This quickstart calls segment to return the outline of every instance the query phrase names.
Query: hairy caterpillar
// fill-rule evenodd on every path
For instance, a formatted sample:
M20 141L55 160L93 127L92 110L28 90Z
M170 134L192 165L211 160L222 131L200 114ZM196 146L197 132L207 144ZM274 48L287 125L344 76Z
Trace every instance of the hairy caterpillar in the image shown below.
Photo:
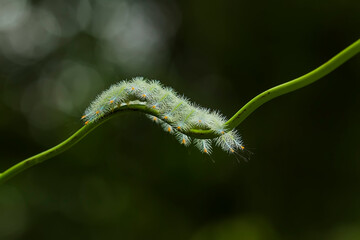
M185 146L189 146L193 138L193 142L200 151L207 154L211 154L213 142L224 150L229 153L234 153L240 150L244 150L242 139L235 129L228 131L226 127L226 119L219 112L200 107L192 103L186 98L177 94L172 88L164 87L157 81L153 81L147 80L141 77L137 77L129 81L122 81L112 86L97 97L85 111L84 115L81 117L85 125L93 123L106 116L123 106L139 105L143 105L150 110L156 111L156 114L148 115L153 121L160 124L166 132L175 135L179 142ZM189 129L209 129L217 136L213 139L202 139L189 136Z

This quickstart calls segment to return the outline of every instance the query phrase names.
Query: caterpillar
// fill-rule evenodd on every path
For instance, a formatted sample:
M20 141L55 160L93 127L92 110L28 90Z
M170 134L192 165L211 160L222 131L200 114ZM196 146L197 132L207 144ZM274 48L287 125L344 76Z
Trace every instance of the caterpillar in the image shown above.
M172 88L163 86L159 81L149 80L142 77L136 77L129 81L122 81L113 85L107 90L98 95L85 111L81 118L85 125L94 123L123 107L128 106L143 105L151 114L146 114L150 119L156 123L161 125L165 131L175 136L178 141L184 146L188 146L193 142L196 147L203 153L211 155L212 151L212 147L213 143L229 153L237 153L244 150L243 142L239 133L235 130L228 130L226 124L227 119L217 111L213 111L209 109L201 107L196 104L190 102L189 99L176 93ZM203 139L195 137L188 132L192 129L211 130L216 137Z

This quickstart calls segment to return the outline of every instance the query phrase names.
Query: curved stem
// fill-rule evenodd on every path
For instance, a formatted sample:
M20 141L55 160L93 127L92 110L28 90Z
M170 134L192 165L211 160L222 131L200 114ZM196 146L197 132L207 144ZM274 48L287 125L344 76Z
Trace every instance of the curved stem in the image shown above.
M238 111L227 123L228 127L232 129L239 125L243 121L255 110L262 105L272 99L285 94L296 90L306 86L320 79L337 68L345 62L360 52L360 39L359 39L325 63L319 67L312 71L300 77L293 80L280 85L274 87L261 93L251 100Z
M360 39L339 53L327 62L309 73L293 80L277 86L263 92L252 99L233 116L229 120L226 124L228 129L230 130L236 127L249 116L252 112L265 103L274 98L304 87L318 80L329 73L360 52ZM65 151L74 145L98 126L105 122L116 115L115 113L105 117L98 122L87 125L84 126L63 142L52 148L29 158L13 166L0 174L0 184L28 168L53 157ZM143 105L131 105L127 106L124 106L115 111L121 113L127 111L138 111L156 116L158 116L158 112L154 110L150 109ZM195 129L191 129L184 134L198 138L213 138L217 136L211 130Z
M19 173L32 166L40 163L61 153L65 151L74 145L99 125L100 124L93 124L88 127L83 127L80 129L70 137L61 143L50 149L24 160L8 169L0 174L0 184L11 178Z
M57 155L69 149L97 127L105 122L115 116L115 113L105 118L100 121L90 124L84 126L67 139L59 144L47 150L20 162L0 174L0 184L11 178L30 167L40 163ZM115 112L121 113L127 111L139 111L146 112L154 115L158 113L150 110L150 112L146 109L144 105L132 105L130 106L125 106L120 108Z

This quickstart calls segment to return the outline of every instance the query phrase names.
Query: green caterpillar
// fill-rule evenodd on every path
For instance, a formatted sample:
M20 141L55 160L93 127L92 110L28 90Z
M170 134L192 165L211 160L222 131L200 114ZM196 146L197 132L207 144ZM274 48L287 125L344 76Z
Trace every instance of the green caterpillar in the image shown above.
M85 125L93 123L111 114L118 109L124 106L143 105L150 110L157 110L156 116L147 114L153 121L160 124L164 130L176 136L180 143L186 146L190 145L191 141L204 153L211 154L213 142L227 152L232 153L244 150L242 139L236 130L227 131L226 120L219 112L200 107L190 102L187 98L180 96L172 89L161 85L160 82L147 80L141 77L137 77L129 81L122 81L112 86L107 90L100 94L89 106L82 117ZM211 139L200 139L189 135L188 129L203 129L210 130L219 137Z

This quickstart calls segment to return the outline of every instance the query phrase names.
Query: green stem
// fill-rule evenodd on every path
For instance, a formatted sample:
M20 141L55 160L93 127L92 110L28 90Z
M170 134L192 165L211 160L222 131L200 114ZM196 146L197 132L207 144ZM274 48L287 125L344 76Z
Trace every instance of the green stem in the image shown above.
M304 87L320 79L360 52L360 39L339 53L327 62L311 72L293 80L274 87L261 93L251 100L244 106L226 123L229 130L230 130L236 127L249 116L252 112L265 103L274 98ZM157 110L150 109L143 105L131 105L127 106L124 106L118 109L112 114L103 118L100 121L84 126L63 142L52 148L27 159L13 166L0 174L0 184L28 168L53 157L65 151L74 145L94 129L116 115L115 113L120 113L128 111L137 111L153 115L159 117ZM198 138L213 138L218 136L210 130L195 129L191 129L183 133Z
M144 105L130 105L121 107L115 111L114 110L114 114L109 115L108 117L104 118L97 122L90 124L84 126L67 139L54 147L22 161L13 166L0 174L0 184L11 178L30 167L40 163L57 155L69 149L97 127L113 117L120 113L131 111L136 111L143 112L154 115L158 114L156 111L147 109Z
M360 52L360 39L359 39L325 63L319 67L312 71L300 77L293 80L280 85L274 87L261 93L251 100L236 113L227 123L228 127L231 129L237 126L249 116L252 112L265 103L272 99L285 94L296 90L306 86L320 79L337 68L345 62Z

